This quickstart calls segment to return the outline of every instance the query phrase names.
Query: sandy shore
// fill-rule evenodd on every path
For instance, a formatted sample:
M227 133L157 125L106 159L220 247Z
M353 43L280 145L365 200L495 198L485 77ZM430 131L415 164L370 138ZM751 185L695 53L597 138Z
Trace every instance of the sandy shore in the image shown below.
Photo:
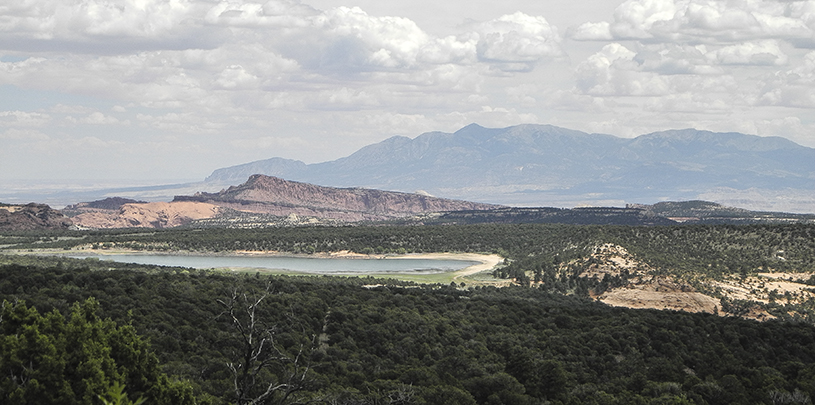
M453 280L463 277L475 274L484 271L491 270L499 264L503 263L504 258L498 255L494 254L460 253L421 253L417 254L411 254L392 256L386 256L391 258L414 259L429 259L452 260L473 261L478 263L454 272Z
M378 254L370 255L357 253L348 251L326 252L317 252L313 254L296 254L272 251L235 251L234 254L238 255L261 256L277 256L308 257L356 259L366 260L367 259L386 259L390 258L407 259L427 259L472 261L478 263L457 271L455 278L463 277L492 269L503 262L504 258L495 254L463 253L451 253L447 252L433 253L413 253L400 255L390 254Z
M155 251L144 251L125 249L86 249L75 251L60 251L19 252L19 254L37 254L73 256L92 255L108 255L129 254L152 255L180 255L213 256L296 257L336 258L365 260L397 258L402 259L421 259L454 260L469 261L477 263L454 272L453 280L481 272L491 270L504 261L504 257L494 254L464 253L413 253L401 255L391 254L379 254L371 255L356 253L348 251L326 252L318 252L311 254L298 254L275 251L237 251L213 253L182 251L165 252Z

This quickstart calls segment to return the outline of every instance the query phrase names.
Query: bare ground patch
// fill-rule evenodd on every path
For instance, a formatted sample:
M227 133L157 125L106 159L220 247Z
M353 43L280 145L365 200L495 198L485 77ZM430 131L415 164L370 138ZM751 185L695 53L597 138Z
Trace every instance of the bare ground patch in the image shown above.
M600 301L613 306L619 306L631 308L642 308L676 310L691 312L717 313L719 300L701 293L693 291L689 286L675 282L666 277L657 277L639 284L630 284L626 286L608 291L597 297Z

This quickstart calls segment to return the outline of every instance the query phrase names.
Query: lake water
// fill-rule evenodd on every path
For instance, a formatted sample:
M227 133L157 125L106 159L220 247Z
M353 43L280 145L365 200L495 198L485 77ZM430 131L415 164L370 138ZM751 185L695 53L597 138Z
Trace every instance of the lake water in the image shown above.
M176 266L201 269L220 268L242 268L282 270L318 274L394 273L439 273L459 270L480 263L473 261L437 259L405 258L365 259L304 257L266 256L224 256L164 255L117 254L115 255L81 256L73 256L80 258L85 258L89 257L126 263L134 263L150 265Z

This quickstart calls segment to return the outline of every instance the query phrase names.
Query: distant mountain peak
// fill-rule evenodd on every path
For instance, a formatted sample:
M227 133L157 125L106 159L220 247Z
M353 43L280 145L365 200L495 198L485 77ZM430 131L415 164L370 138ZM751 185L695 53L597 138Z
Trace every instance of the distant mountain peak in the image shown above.
M351 155L332 161L313 164L275 158L217 170L207 180L236 185L256 172L297 181L341 187L359 187L399 191L424 190L433 195L466 200L530 206L621 205L631 201L654 202L665 200L711 199L761 210L790 210L798 212L815 212L815 149L801 146L782 138L695 130L691 128L666 130L630 138L582 132L550 125L526 124L503 128L486 128L474 123L452 133L428 132L414 138L394 137L363 147ZM767 199L766 195L779 195L783 198ZM745 200L745 195L751 196L753 203Z
M463 133L473 131L477 131L486 129L486 128L476 123L471 123L456 131L456 133Z

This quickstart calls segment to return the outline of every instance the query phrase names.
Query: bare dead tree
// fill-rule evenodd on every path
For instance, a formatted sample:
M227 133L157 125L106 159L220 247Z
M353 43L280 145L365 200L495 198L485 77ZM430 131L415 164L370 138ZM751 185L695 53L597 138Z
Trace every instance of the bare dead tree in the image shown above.
M310 344L301 343L295 353L285 351L276 341L279 331L277 325L270 325L262 318L260 308L265 299L273 293L269 283L264 292L255 297L245 293L239 293L236 287L229 298L216 300L225 308L221 315L227 318L239 342L233 361L226 364L232 375L237 405L285 404L291 402L294 394L304 389L307 385L310 368L309 355L314 345L314 337L310 338Z

